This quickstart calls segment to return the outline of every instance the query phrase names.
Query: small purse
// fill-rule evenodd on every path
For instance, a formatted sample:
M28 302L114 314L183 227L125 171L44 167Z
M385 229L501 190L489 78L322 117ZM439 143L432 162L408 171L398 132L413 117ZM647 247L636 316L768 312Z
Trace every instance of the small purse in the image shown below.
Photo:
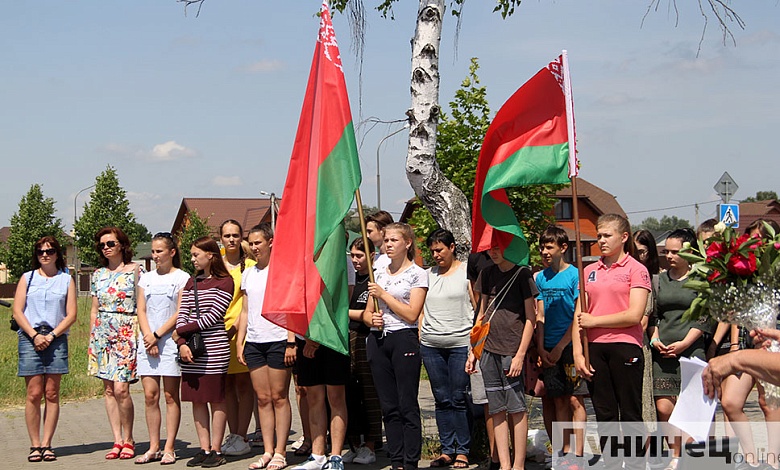
M193 360L206 354L206 345L200 332L193 332L187 339L186 344L191 351ZM194 278L194 286L193 284L195 307L197 315L196 319L200 319L200 314L197 291L197 278Z
M10 320L10 329L13 331L17 331L21 328L20 327L18 323L12 315L11 319ZM27 293L28 295L29 291L32 279L35 272L35 270L32 270L26 286L25 302L26 304Z
M522 268L518 268L510 280L492 300L485 310L487 313L495 303L495 308L490 313L490 317L484 322L484 315L478 318L470 333L470 339L472 351L477 359L481 358L487 336L490 330L490 321L512 285L517 277Z

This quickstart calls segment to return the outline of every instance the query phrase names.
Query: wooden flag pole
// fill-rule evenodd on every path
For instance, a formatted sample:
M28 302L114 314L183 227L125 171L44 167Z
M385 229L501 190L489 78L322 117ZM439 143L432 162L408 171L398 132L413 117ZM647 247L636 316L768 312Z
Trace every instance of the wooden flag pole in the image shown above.
M366 251L366 255L369 279L370 283L375 283L375 279L373 269L373 253L368 253L368 239L364 214L363 210L361 194L359 188L355 191L355 195L359 218L363 243ZM377 298L373 298L375 311L379 313L379 306Z
M588 302L585 290L585 283L584 272L582 262L582 248L580 230L579 213L578 209L577 176L571 177L573 217L574 221L576 256L576 263L578 271L579 281L579 295L581 311L588 311ZM587 331L583 329L580 333L585 361L588 368L590 368L589 351Z

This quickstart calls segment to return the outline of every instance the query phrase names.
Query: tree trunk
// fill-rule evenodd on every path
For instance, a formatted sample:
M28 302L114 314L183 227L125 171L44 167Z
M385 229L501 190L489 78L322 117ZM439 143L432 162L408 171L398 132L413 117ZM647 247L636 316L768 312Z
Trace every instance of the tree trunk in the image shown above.
M450 231L454 234L457 245L457 258L465 262L471 247L471 230L470 205L464 193L444 176L435 159L438 120L440 112L439 99L439 49L444 11L444 0L420 0L415 36L412 43L411 107L407 112L410 126L409 144L406 165L407 177L415 193L441 227Z

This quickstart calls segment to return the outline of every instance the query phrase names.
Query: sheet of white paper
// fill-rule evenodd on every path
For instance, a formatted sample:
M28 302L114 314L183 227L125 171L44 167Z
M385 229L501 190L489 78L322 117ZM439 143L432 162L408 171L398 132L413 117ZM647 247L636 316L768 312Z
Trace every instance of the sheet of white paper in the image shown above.
M697 358L690 359L682 357L680 361L681 367L681 390L678 400L670 417L669 423L689 434L696 440L701 442L707 440L711 423L713 418L717 402L704 394L701 377L703 369L706 367L707 363Z

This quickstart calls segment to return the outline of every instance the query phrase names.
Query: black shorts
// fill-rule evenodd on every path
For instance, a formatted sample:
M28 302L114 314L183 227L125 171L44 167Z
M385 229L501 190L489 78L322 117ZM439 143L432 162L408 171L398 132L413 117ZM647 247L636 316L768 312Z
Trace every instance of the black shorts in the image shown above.
M346 385L350 376L350 357L336 352L331 349L321 345L316 352L314 358L307 358L303 355L305 340L295 339L298 344L296 361L297 381L297 386L336 385Z
M576 372L573 356L573 348L570 343L563 350L559 359L554 367L546 368L542 371L541 378L544 383L546 392L548 397L558 397L570 395L587 395L588 391L584 380L582 380ZM548 348L544 348L549 352Z
M244 348L244 355L247 366L250 370L259 368L264 366L268 366L274 369L287 369L284 360L287 341L276 341L278 342L258 343L254 343L246 342Z

